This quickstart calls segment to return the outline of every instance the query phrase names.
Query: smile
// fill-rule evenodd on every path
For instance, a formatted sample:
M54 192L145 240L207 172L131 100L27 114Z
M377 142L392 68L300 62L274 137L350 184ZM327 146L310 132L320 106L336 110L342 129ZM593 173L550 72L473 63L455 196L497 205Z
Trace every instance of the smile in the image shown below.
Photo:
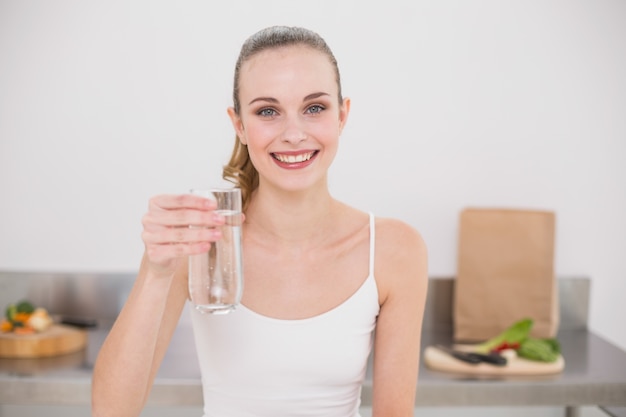
M287 154L271 153L272 157L280 162L288 164L293 164L305 162L310 160L313 156L317 154L318 151L313 151L297 154Z

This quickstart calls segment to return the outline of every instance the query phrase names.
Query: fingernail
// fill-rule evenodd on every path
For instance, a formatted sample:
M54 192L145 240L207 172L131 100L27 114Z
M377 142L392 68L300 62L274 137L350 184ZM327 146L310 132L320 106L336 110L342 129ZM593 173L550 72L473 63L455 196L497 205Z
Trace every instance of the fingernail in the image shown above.
M225 222L225 220L224 216L218 213L213 213L213 221L216 223L220 223L220 224Z

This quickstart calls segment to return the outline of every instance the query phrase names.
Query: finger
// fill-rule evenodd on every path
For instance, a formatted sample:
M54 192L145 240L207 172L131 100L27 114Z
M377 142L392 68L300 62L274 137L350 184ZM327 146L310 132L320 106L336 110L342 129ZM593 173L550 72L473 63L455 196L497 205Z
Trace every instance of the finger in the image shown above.
M146 254L151 261L157 264L161 264L177 258L200 254L208 252L211 246L210 242L198 242L186 244L179 243L173 244L152 245L146 246Z
M149 209L160 209L165 210L189 208L187 209L206 210L214 210L217 206L216 202L210 199L201 196L190 194L181 194L177 195L169 194L164 194L153 197L149 200Z
M222 236L220 229L208 228L171 227L165 228L145 229L142 234L142 238L145 244L156 244L160 245L165 244L172 244L183 243L181 244L208 242L208 243L218 241Z
M190 225L208 227L215 227L225 224L224 216L211 210L181 209L157 210L148 211L142 220L145 229L153 225L160 226L188 226Z

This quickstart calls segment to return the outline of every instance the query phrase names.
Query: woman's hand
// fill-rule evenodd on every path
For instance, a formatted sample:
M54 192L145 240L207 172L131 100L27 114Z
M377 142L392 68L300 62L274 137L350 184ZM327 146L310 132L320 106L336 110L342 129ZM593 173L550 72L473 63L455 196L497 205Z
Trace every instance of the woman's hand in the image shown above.
M149 203L149 208L142 221L143 226L142 239L145 245L147 260L154 272L164 275L171 275L175 272L182 262L186 262L189 255L200 254L209 250L211 243L221 238L219 227L225 222L224 217L215 212L216 203L209 199L189 194L182 195L161 195L153 197Z

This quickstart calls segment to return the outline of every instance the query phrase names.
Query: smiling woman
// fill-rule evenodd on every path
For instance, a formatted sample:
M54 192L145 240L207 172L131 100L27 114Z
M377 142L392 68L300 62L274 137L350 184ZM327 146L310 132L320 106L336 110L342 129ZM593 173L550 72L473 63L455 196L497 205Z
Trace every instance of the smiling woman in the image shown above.
M339 138L348 118L351 100L342 97L338 66L332 53L320 35L302 28L269 27L245 41L235 68L233 106L227 110L236 134L235 149L222 174L245 192L243 239L245 288L241 305L228 315L214 316L191 311L203 386L205 416L293 416L358 417L360 394L369 355L375 347L372 412L374 417L413 415L421 330L427 283L427 253L421 234L400 220L377 218L332 198L328 188L328 170L337 153ZM187 298L187 256L206 252L222 236L214 230L225 222L213 204L192 195L154 197L144 218L145 255L133 290L102 348L93 372L93 415L134 416L140 414ZM206 226L206 235L189 228L190 224Z
M282 163L284 169L301 169L311 164L294 165L293 156L308 154L317 157L321 149L288 149L306 140L306 134L317 133L328 126L332 130L322 135L337 138L339 133L332 131L333 126L341 131L348 117L350 101L342 99L340 75L336 59L325 41L319 36L301 28L274 27L260 32L249 38L242 48L236 65L233 93L233 107L228 111L237 134L232 158L224 171L224 177L232 180L242 188L244 209L248 205L249 196L258 186L258 171L261 161L255 161L255 156L248 147L248 134L282 135L284 146L269 153L275 160ZM334 147L326 147L324 154L328 155L326 169L336 154L336 142ZM292 110L299 116L293 117ZM260 61L266 65L258 65ZM286 100L296 100L292 103Z
M305 44L297 44L276 47L258 52L243 62L239 73L240 79L235 81L238 86L240 105L228 110L237 135L236 141L245 146L253 166L265 180L259 184L260 188L282 182L284 188L291 191L316 185L327 188L326 173L337 151L339 135L347 119L350 105L349 99L340 99L338 83L332 75L334 71L332 61L326 54ZM235 180L242 188L256 191L251 184L242 184L235 176ZM286 175L285 169L290 169L290 174Z

